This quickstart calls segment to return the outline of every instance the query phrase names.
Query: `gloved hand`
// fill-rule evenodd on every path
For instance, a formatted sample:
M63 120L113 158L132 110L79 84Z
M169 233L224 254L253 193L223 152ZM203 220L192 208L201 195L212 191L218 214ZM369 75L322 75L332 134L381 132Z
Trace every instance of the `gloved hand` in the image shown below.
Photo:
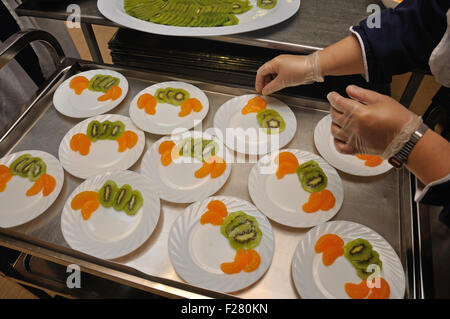
M322 82L324 81L322 76L318 58L318 54L317 51L312 54L306 56L296 55L280 55L267 62L258 69L256 77L255 86L256 91L264 95L268 95L284 88L304 84L309 84L315 82Z
M345 98L335 92L329 93L327 97L332 107L331 109L332 125L331 130L336 148L340 152L346 154L366 154L379 155L385 159L388 159L397 153L409 139L414 132L422 124L422 119L418 116L404 107L395 100L388 96L369 90L350 85L346 90L350 98Z

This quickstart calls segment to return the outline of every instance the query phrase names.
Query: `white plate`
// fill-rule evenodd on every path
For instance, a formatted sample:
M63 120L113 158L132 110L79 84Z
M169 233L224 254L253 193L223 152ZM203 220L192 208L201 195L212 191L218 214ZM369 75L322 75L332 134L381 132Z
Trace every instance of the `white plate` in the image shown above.
M312 227L329 220L336 215L342 205L344 197L344 191L341 179L336 170L327 163L319 156L303 150L291 149L284 149L264 156L253 167L249 175L248 187L250 196L257 207L269 218L281 224L292 227ZM274 161L278 154L285 151L290 152L297 157L299 164L312 160L316 161L327 175L328 181L327 189L331 191L335 197L336 201L335 206L328 211L318 211L314 213L305 213L302 209L302 205L307 202L310 194L303 189L296 173L285 175L282 179L278 179L275 174L278 166Z
M274 239L270 222L253 205L246 201L233 197L217 196L208 198L190 205L177 219L173 225L169 237L169 255L172 263L178 275L190 284L203 288L225 293L238 291L251 285L261 278L271 264L274 251ZM256 218L263 235L260 244L254 249L261 255L261 263L258 269L250 273L242 272L230 275L223 273L220 267L221 263L233 261L236 252L230 245L227 239L220 233L220 226L214 226L210 224L200 225L200 217L206 212L208 203L213 200L221 200L227 207L228 212L243 211L247 214Z
M205 117L209 110L209 102L207 97L203 91L193 85L183 82L171 81L169 82L164 82L153 85L139 92L133 99L130 105L129 112L131 119L137 126L143 130L153 134L163 134L165 135L177 133L190 129L200 123ZM200 112L194 112L184 117L179 117L178 114L180 111L180 106L176 106L166 103L158 103L156 107L156 112L153 116L148 114L142 109L138 109L137 102L140 96L146 93L150 94L154 96L156 91L160 88L168 88L166 87L180 88L189 92L191 98L197 98L201 103L203 107Z
M340 236L346 243L357 238L362 238L368 240L376 251L379 253L382 264L381 276L387 281L390 287L390 299L400 299L404 297L405 289L405 275L400 260L394 250L386 240L377 233L365 226L353 222L341 221L334 221L322 224L310 230L306 235L299 243L294 253L292 264L292 274L295 286L301 297L307 299L321 299L325 298L334 299L349 299L344 287L347 282L358 284L362 281L357 275L356 271L349 261L343 256L339 257L331 266L324 266L322 260L322 255L315 252L314 247L318 239L323 235L330 233Z
M56 90L53 97L53 103L56 109L61 113L67 116L75 118L85 118L98 115L103 114L111 110L120 104L126 96L128 92L128 80L121 74L112 70L100 69L83 72L75 75L64 81ZM77 76L83 76L90 79L97 74L110 75L120 79L119 87L122 89L122 94L117 100L108 100L100 103L97 98L103 95L103 92L94 92L87 89L80 95L75 94L74 90L70 88L70 81Z
M59 158L65 170L77 177L85 179L103 173L114 171L125 170L132 166L140 157L145 147L145 134L135 126L129 118L121 115L111 114L106 114L87 119L74 126L65 136L61 142L59 149ZM129 130L135 132L138 136L138 142L133 148L125 150L123 153L118 152L118 143L114 140L101 140L91 143L90 151L88 155L83 156L78 152L74 152L70 147L70 140L75 134L82 133L86 134L87 128L90 122L95 120L102 122L108 120L112 122L117 121L122 121L125 126L125 130Z
M127 14L123 7L123 0L98 0L97 5L100 12L107 18L119 24L135 30L164 35L181 36L214 36L241 33L260 29L274 25L286 20L295 14L300 9L300 0L278 0L277 6L270 10L259 9L256 5L257 0L249 0L254 8L243 14L238 14L239 23L233 26L211 27L180 27L157 24L135 18Z
M266 109L272 109L277 111L284 119L286 126L285 130L279 134L268 134L258 125L256 113L251 113L244 115L240 112L247 102L258 95L252 94L235 97L229 100L220 107L217 111L214 118L214 123L215 135L231 149L243 154L258 155L265 154L280 149L289 143L295 135L297 128L297 122L294 114L290 108L283 102L275 98L268 96L263 97L267 103Z
M148 178L154 191L164 200L177 203L191 203L203 199L216 193L226 182L231 172L232 163L228 163L225 171L222 175L216 178L207 177L200 179L196 178L194 174L203 164L196 159L181 156L166 167L161 164L161 156L158 151L160 144L165 141L172 140L176 144L185 138L190 137L198 138L213 139L219 147L217 155L225 159L230 158L229 151L224 147L222 143L215 138L205 133L194 131L189 131L179 135L168 137L164 137L154 143L144 156L141 165L141 174Z
M15 176L9 181L5 190L0 193L0 226L5 228L17 226L25 223L37 217L46 211L53 203L57 198L62 188L64 181L64 171L59 161L52 155L48 153L36 150L31 150L27 151L23 151L11 154L1 159L0 164L8 166L17 158L24 154L29 154L35 157L39 157L46 163L47 169L46 173L54 177L56 181L56 186L52 193L45 197L41 193L34 196L26 196L26 192L35 183L26 178Z
M148 180L142 176L132 171L120 171L90 178L78 186L68 198L64 207L61 217L61 227L64 238L71 248L99 258L110 259L121 257L135 250L149 238L156 226L160 215L160 200L152 191ZM132 188L141 192L144 201L142 206L134 216L129 216L124 211L118 212L112 208L106 208L101 205L87 221L82 218L80 210L74 211L71 207L71 202L76 195L84 191L99 191L105 182L111 179L120 187L125 184L129 184Z
M331 116L327 115L317 123L314 133L314 140L316 148L324 159L336 168L346 173L359 176L373 176L383 174L390 170L393 167L385 160L379 165L375 167L369 167L364 165L364 161L359 159L353 155L348 155L340 153L336 150L334 143L334 139L331 133Z

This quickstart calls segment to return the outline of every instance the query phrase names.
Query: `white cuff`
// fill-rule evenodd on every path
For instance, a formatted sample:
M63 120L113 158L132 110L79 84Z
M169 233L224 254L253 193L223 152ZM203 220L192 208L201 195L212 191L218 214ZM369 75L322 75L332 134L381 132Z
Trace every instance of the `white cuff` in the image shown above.
M358 32L357 32L353 30L353 26L351 26L349 30L356 36L360 44L361 49L363 57L363 61L365 70L365 74L363 75L366 81L369 82L369 76L367 60L365 50L364 44L361 37Z
M421 189L416 190L415 196L415 200L416 202L420 202L426 194L430 188L436 185L439 185L444 183L450 181L450 174L447 175L447 176L438 180L434 181L427 185L424 189L420 190Z

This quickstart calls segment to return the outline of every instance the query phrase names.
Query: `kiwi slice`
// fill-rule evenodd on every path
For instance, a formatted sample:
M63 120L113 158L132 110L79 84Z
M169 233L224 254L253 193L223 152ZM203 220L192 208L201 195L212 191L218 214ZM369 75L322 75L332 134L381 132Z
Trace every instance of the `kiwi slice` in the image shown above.
M24 154L20 156L15 160L12 163L9 167L12 175L19 175L20 172L22 167L32 158L32 155L28 154Z
M98 199L99 201L102 205L103 206L108 208L113 206L115 196L118 190L118 186L117 185L114 181L110 180L109 180L104 183L104 184L98 193Z
M101 123L100 128L100 132L97 139L108 139L111 133L113 123L107 120L102 122Z
M29 174L34 165L40 161L42 161L40 158L36 157L32 157L25 163L21 167L19 173L20 176L24 177L28 177Z
M367 240L360 238L358 238L354 240L347 243L344 247L344 255L350 262L359 261L365 261L369 259L372 255L372 246Z
M202 160L203 161L205 161L212 156L216 155L218 150L218 146L217 143L211 140L203 140Z
M316 161L312 160L310 160L298 166L296 172L298 176L299 179L302 180L305 173L312 169L316 168L320 168L320 167Z
M379 254L374 250L372 250L370 258L366 260L362 261L352 261L352 265L357 269L361 269L366 270L369 265L375 264L379 266L380 268L382 267L382 263L379 257Z
M183 89L176 89L172 96L171 103L175 105L180 105L185 101L190 98L190 93Z
M167 87L165 90L165 99L169 104L173 104L172 102L172 98L176 90L177 89L175 89L171 87Z
M95 92L101 92L106 93L110 88L114 86L118 86L120 82L120 78L114 77L110 75L105 75L97 74L92 78L90 79L88 89Z
M126 184L125 184L117 191L113 199L113 208L117 211L121 211L123 210L125 206L131 198L133 190L132 189L130 185Z
M373 274L374 272L375 274L375 268L373 271L369 272L365 269L357 269L357 273L358 277L359 277L363 280L367 280L369 276Z
M116 121L112 123L111 130L109 134L108 139L114 140L121 136L124 133L125 129L125 125L120 121Z
M27 176L30 180L34 182L38 180L42 175L46 173L47 166L43 160L39 158L34 158L37 159L28 171Z
M237 227L244 224L249 224L257 228L258 224L257 220L253 217L248 215L241 211L237 211L239 212L234 212L227 216L223 222L221 226L221 232L227 239L229 235L236 227Z
M267 134L277 134L282 133L285 129L286 125L284 120L278 112L274 110L268 109L260 111L257 114L257 119L259 126L265 129Z
M271 9L276 6L277 2L277 0L257 0L257 5L259 8L266 9L266 10Z
M240 14L249 11L252 7L248 1L232 1L231 4L231 13L238 14Z
M262 237L262 233L260 229L248 223L240 225L236 227L229 233L228 237L230 245L236 250L241 248L246 249L251 249L256 247L260 242Z
M301 179L299 175L299 179L302 186L305 191L311 193L315 192L319 192L327 187L327 177L321 168L311 168L305 172L301 174Z
M95 120L93 121L92 121L88 124L87 133L87 137L88 137L90 141L94 142L98 139L100 135L102 130L100 121Z
M166 89L162 88L159 88L155 93L155 97L158 103L168 103L167 98L166 100L167 96L166 93Z
M129 200L124 207L124 212L125 210L126 214L132 216L136 214L139 210L143 204L143 198L140 192L136 190L134 190L131 194L131 196Z

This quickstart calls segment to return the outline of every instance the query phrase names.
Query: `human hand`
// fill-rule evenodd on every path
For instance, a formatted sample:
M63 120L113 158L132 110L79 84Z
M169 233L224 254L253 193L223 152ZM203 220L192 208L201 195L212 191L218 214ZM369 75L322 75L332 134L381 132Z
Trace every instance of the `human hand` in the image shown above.
M329 93L327 97L331 105L331 112L332 122L331 131L334 138L334 143L338 151L345 154L355 154L357 153L379 155L385 159L389 158L396 154L409 139L413 132L419 127L422 122L421 118L404 107L395 100L388 96L369 90L352 85L347 87L346 91L350 98L345 98L335 92Z
M317 51L312 54L306 56L296 55L280 55L267 62L258 69L255 82L255 88L257 92L264 95L268 95L284 88L294 86L316 82L323 82L323 78L321 74Z

